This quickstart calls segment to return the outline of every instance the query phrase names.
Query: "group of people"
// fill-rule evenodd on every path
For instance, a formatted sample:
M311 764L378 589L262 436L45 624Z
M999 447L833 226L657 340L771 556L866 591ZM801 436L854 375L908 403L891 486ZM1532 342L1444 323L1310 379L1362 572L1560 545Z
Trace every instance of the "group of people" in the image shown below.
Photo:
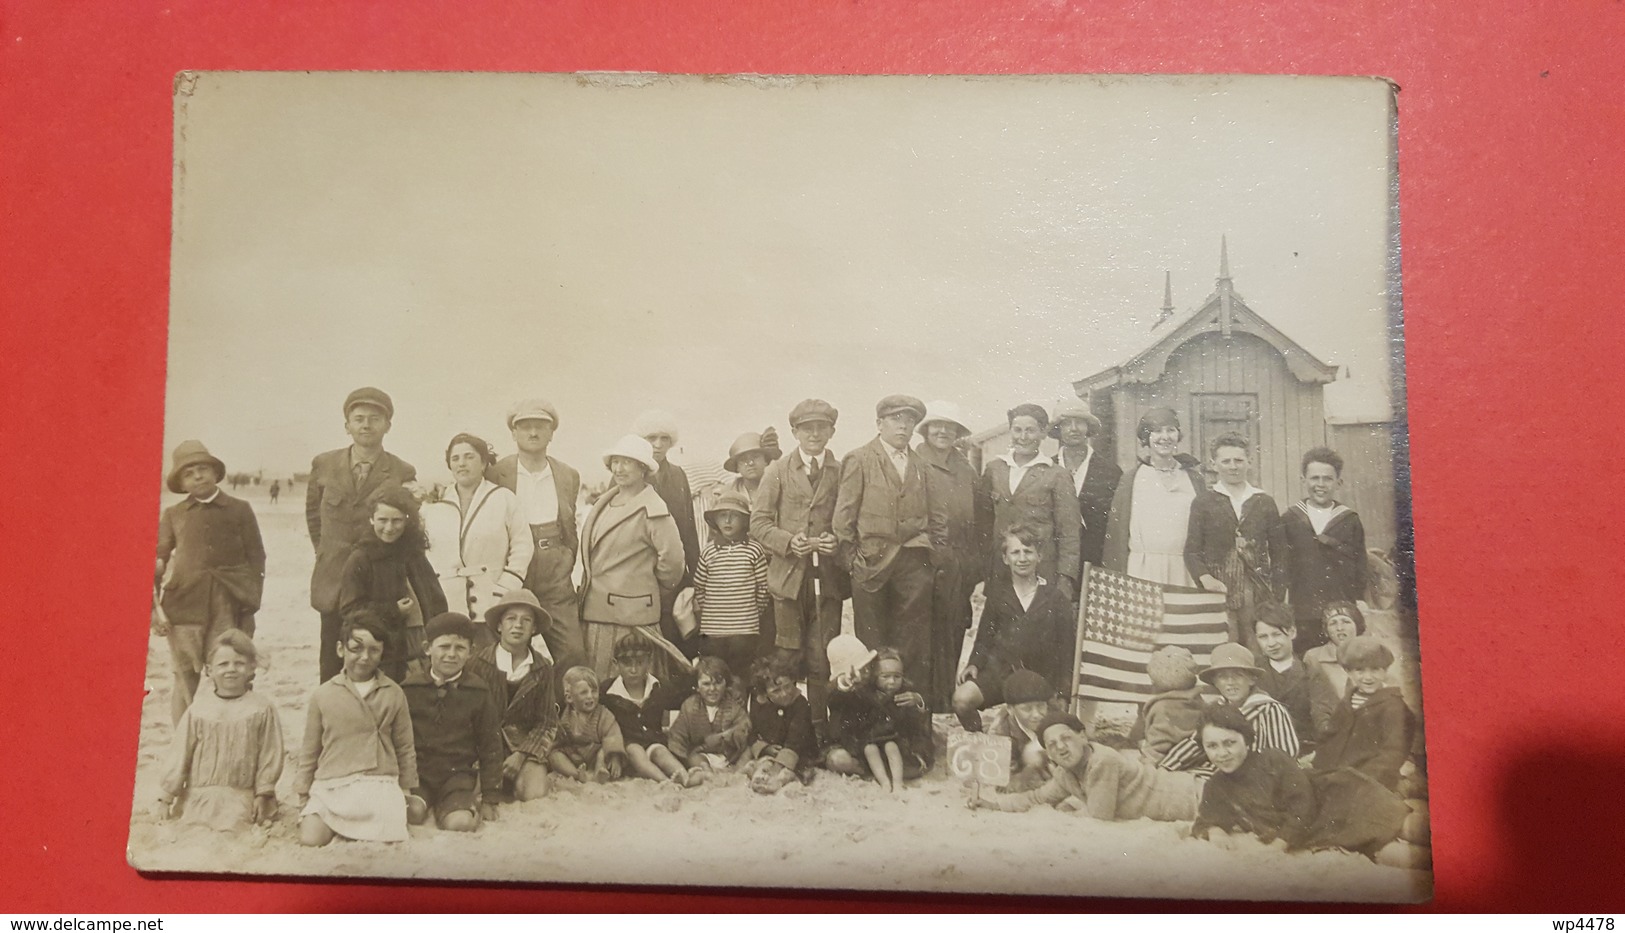
M729 478L696 496L683 469L667 459L679 433L672 415L648 411L601 457L611 483L589 501L579 472L548 454L560 413L543 398L514 404L506 419L517 453L499 458L486 440L460 432L444 450L451 483L426 488L411 465L383 448L395 414L389 395L369 386L350 393L342 408L350 445L315 457L306 492L321 684L311 696L297 780L301 841L404 838L408 820L468 831L497 816L496 801L542 798L556 780L609 781L632 775L692 787L720 770L745 770L760 793L811 779L817 765L898 789L933 767L932 713L953 712L965 728L1009 734L1017 776L1007 793L971 802L1009 810L1056 802L1105 818L1197 819L1198 836L1236 830L1297 844L1373 845L1280 826L1317 818L1281 801L1275 824L1236 814L1261 804L1265 771L1276 795L1306 794L1277 766L1314 750L1314 773L1362 772L1369 745L1382 746L1375 786L1393 795L1415 725L1396 721L1381 643L1342 632L1364 585L1364 538L1357 514L1334 500L1344 463L1325 447L1303 455L1304 497L1284 512L1247 480L1252 449L1241 435L1221 435L1208 451L1219 483L1208 489L1170 408L1148 411L1137 426L1142 454L1127 473L1093 448L1102 423L1079 401L1009 411L1011 448L978 472L961 445L970 432L953 404L891 394L876 405L876 437L839 459L828 448L840 415L828 402L807 398L788 413L794 445L786 454L772 429L740 436L728 453ZM283 755L273 710L252 694L253 626L266 559L251 507L218 489L225 465L192 440L177 448L167 485L187 497L162 515L154 622L171 644L177 741L162 803L213 824L264 819ZM1068 712L1080 588L1090 563L1154 581L1226 592L1233 637L1200 674L1220 695L1210 704L1192 682L1169 686L1142 709L1137 748L1109 748ZM967 664L959 664L978 585L986 600ZM216 806L193 808L205 787L219 787ZM843 604L850 598L854 630L842 634ZM1226 730L1246 739L1238 753L1224 744Z

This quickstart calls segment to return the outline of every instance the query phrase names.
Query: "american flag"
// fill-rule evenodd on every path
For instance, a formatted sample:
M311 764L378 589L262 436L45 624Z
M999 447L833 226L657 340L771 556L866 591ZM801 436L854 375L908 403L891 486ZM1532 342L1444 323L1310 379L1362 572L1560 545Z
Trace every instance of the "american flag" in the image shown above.
M1199 664L1206 666L1212 649L1228 640L1224 594L1163 585L1090 564L1087 564L1080 608L1073 693L1078 699L1141 703L1153 694L1145 664L1152 652L1165 645L1180 645L1190 650Z

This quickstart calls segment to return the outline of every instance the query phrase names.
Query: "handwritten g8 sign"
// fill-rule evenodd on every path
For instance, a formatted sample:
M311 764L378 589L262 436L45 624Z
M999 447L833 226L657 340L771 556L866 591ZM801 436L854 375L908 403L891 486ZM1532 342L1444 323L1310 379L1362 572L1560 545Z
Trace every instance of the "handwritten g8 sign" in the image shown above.
M976 733L965 733L952 739L949 744L949 770L953 776L968 783L973 782L999 787L1007 785L1011 776L1010 756L1012 743L1010 737Z

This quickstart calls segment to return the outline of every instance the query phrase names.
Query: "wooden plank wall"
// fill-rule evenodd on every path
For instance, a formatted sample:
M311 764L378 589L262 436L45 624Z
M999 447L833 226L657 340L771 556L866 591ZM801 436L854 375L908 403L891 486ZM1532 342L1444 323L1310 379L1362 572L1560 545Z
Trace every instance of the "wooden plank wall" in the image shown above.
M1300 383L1290 372L1280 354L1262 338L1239 332L1226 339L1215 331L1195 337L1173 352L1162 380L1152 385L1134 384L1118 387L1111 393L1118 460L1127 468L1133 461L1139 446L1134 432L1141 414L1149 408L1164 406L1175 408L1186 428L1187 452L1205 461L1207 452L1189 449L1198 408L1196 396L1203 393L1246 394L1256 395L1258 416L1254 482L1283 504L1300 497L1299 462L1304 451L1327 441L1321 385Z
M1396 486L1393 460L1392 423L1331 425L1329 445L1344 458L1343 487L1339 499L1359 513L1366 532L1368 548L1389 549L1396 539Z

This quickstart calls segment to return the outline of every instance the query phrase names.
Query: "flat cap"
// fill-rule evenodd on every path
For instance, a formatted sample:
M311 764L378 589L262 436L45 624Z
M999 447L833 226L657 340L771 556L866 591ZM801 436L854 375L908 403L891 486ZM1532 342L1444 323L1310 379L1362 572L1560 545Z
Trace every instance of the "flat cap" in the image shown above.
M912 411L915 415L917 421L925 419L926 413L925 403L917 398L907 395L895 394L884 397L876 406L877 417L882 418L901 411Z
M834 426L838 419L838 410L822 399L805 399L797 404L789 414L789 422L792 428L797 427L804 423L812 421L826 421Z
M511 431L517 422L524 420L540 419L549 421L557 427L558 417L556 409L549 401L539 398L529 398L517 402L510 408L507 418L507 426Z
M353 391L347 396L343 406L343 413L347 419L352 408L358 405L371 405L380 409L385 413L386 419L392 420L394 412L393 404L389 395L381 390L374 387L362 387Z

